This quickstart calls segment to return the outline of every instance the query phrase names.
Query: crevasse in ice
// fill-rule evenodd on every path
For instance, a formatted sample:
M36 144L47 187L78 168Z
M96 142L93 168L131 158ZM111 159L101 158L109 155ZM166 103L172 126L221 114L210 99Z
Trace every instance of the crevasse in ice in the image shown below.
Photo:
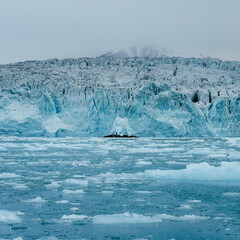
M33 61L4 65L0 65L0 135L35 136L102 136L111 134L115 119L127 119L133 135L150 137L159 136L171 137L192 136L240 136L240 62L225 62L217 59L175 58L166 57L156 58L107 58L100 57L90 59L84 58L59 60L55 59L43 61Z

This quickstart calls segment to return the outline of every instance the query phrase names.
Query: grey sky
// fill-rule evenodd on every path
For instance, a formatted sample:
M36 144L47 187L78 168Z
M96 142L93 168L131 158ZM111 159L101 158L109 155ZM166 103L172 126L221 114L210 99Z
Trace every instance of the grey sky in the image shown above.
M240 60L240 16L239 12L240 6L240 0L84 0L0 0L0 63L7 63L26 60L74 57L91 57L99 55L109 50L127 48L135 45L139 46L150 45L168 52L172 55L190 57L208 56L231 60Z

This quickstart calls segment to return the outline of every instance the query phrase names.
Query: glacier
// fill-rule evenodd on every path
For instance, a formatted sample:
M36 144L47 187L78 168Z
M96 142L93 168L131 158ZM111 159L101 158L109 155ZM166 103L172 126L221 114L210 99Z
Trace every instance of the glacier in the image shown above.
M215 136L240 137L240 62L223 61L218 59L207 58L155 57L150 58L146 57L119 58L105 56L107 57L68 59L53 59L41 61L28 61L4 65L0 65L0 135L11 136L38 137L63 137L67 136L80 137L99 137L110 134L117 119L126 119L132 134L141 137L194 137Z

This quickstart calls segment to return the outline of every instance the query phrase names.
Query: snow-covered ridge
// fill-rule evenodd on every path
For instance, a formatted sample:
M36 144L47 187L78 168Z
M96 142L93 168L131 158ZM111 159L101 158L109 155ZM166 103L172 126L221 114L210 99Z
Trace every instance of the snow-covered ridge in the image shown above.
M56 59L41 61L33 61L4 65L0 65L0 135L43 136L102 136L110 134L115 118L127 118L132 134L140 136L240 136L240 62L226 62L218 59L174 58L167 57L157 58L117 58L101 57L96 58L65 59L61 60Z
M151 46L143 46L141 47L133 46L128 48L115 50L107 52L99 57L103 57L120 58L141 57L141 58L146 57L154 58L158 57L169 57L165 54L167 53L168 54L169 52L165 50L161 50L161 52L158 48Z

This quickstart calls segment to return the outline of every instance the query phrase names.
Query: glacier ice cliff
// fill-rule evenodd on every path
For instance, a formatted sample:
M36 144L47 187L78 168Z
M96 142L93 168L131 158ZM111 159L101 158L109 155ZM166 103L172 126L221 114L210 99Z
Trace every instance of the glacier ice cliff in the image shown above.
M133 135L147 137L162 136L166 137L199 136L240 136L240 62L225 62L218 59L205 58L207 59L165 57L153 58L121 58L99 57L90 59L86 58L61 60L55 59L40 61L30 61L5 65L0 65L0 135L31 136L55 136L59 137L70 136L102 136L110 134L115 118L126 118L131 129Z

